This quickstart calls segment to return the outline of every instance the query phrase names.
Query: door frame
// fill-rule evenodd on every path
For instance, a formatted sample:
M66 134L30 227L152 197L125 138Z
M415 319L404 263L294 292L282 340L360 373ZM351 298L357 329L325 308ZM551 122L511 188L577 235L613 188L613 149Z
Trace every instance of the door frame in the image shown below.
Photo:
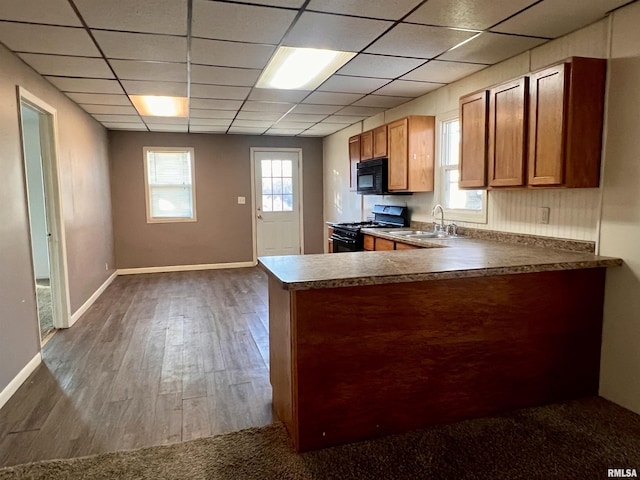
M22 111L22 106L26 106L40 113L39 127L41 144L41 155L45 196L45 205L48 230L50 234L49 245L49 255L51 284L56 286L52 290L52 305L55 328L69 328L71 316L65 229L61 192L59 181L61 176L59 165L57 110L19 85L17 89L19 123L23 161L26 203L29 210L27 176ZM34 254L30 251L33 274ZM29 225L29 233L31 242L31 230Z
M303 188L303 155L302 148L287 148L265 147L250 147L251 179L251 204L252 226L253 250L253 263L257 265L257 235L256 214L255 210L256 202L256 183L255 160L255 153L260 152L294 152L298 154L298 186L299 212L299 235L301 254L304 254L304 225Z

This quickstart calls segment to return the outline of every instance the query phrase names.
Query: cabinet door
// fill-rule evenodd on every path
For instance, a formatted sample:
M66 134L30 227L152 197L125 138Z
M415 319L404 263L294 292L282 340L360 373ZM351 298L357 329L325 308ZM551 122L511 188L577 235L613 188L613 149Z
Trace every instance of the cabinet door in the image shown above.
M421 247L409 244L397 242L395 244L395 249L398 250L405 250L416 249L420 249Z
M380 158L387 157L387 125L383 125L378 127L373 130L373 158Z
M408 153L407 157L408 171L408 190L412 192L424 192L433 191L434 187L434 165L435 143L435 117L431 116L410 116L408 119Z
M371 251L375 250L375 239L373 236L369 235L364 235L364 250L367 251Z
M388 186L389 190L407 190L408 186L408 119L406 118L388 124Z
M383 251L394 250L395 244L393 241L385 239L379 238L375 238L375 250L378 251Z
M523 186L525 178L526 150L526 126L528 87L528 77L512 81L491 89L490 98L489 151L489 185L494 187L507 186Z
M466 188L475 189L487 187L487 151L488 129L488 91L483 91L465 96L460 98L459 105L459 113L461 129L461 135L459 169L460 173L459 182L459 188Z
M360 150L360 161L364 161L369 160L373 158L373 132L371 129L370 131L364 132L360 135L360 143L361 141Z
M529 117L528 184L533 185L561 185L564 180L565 138L567 104L568 100L567 89L569 81L570 64L561 64L533 74L530 78L530 94Z
M349 147L350 169L350 191L357 191L357 164L360 160L360 152L361 148L360 135L357 135L349 138Z

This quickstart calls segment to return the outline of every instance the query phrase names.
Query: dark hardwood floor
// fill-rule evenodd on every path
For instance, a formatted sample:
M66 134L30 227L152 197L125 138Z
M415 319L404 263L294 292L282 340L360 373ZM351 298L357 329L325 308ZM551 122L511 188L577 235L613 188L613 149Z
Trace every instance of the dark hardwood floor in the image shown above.
M0 467L45 459L74 457L138 447L172 443L272 423L271 390L268 371L268 307L266 274L256 268L125 276L118 277L84 316L71 329L60 331L43 347L43 363L0 411Z

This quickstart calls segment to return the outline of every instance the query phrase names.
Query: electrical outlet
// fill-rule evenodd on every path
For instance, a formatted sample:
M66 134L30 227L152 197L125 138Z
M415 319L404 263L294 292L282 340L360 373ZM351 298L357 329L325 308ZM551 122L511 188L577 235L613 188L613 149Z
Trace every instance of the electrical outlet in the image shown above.
M238 204L242 205L246 204L246 198L243 196L239 196L237 202L238 200Z
M538 222L541 224L549 224L550 220L550 208L548 207L540 207L539 209L539 213Z

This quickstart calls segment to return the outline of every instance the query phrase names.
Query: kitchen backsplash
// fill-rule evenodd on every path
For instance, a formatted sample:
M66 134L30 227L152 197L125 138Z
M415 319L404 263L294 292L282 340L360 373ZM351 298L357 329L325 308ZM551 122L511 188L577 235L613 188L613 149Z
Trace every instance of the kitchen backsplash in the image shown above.
M489 192L488 203L488 220L486 224L471 223L454 220L456 224L473 228L578 240L597 241L597 228L599 212L600 189L546 189L544 190L494 190ZM422 193L409 196L363 196L363 216L367 216L375 203L409 206L412 221L432 222L431 209L434 203L433 193ZM538 224L539 207L550 207L550 224ZM448 224L452 220L444 216Z

